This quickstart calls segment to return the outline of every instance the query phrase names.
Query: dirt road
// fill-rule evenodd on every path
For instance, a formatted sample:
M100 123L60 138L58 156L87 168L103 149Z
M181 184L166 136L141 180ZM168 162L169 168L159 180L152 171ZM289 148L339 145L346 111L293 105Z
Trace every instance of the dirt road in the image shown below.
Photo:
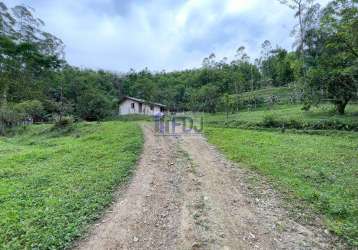
M100 222L94 226L87 238L78 243L77 249L236 249L330 249L329 236L317 227L305 226L299 224L290 219L287 211L280 206L280 200L275 192L267 184L260 184L259 190L247 181L252 173L228 161L200 135L173 137L175 136L155 136L152 129L149 125L143 126L145 137L144 151L137 168L136 173L126 189L120 191L122 193Z

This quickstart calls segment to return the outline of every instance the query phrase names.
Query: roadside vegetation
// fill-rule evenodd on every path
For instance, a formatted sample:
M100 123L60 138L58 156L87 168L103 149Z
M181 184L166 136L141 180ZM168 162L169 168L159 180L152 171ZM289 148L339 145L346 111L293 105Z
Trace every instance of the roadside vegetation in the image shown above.
M268 177L280 190L293 206L301 207L304 211L308 207L313 207L314 211L324 216L324 221L330 230L345 239L352 245L358 246L358 180L357 176L358 168L358 135L354 133L338 133L327 136L302 134L235 129L205 127L205 133L211 143L217 146L228 158L252 169Z
M140 154L143 141L140 129L135 123L127 122L107 122L103 123L82 123L56 128L52 125L36 125L17 130L16 135L9 137L0 137L0 249L63 249L70 246L73 239L83 235L87 225L95 220L112 200L114 191L129 177Z

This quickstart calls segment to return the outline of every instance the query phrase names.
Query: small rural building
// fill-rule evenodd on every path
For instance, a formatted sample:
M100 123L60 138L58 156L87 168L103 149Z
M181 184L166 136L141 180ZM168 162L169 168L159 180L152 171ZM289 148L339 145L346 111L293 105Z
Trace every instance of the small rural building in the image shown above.
M119 115L137 114L148 115L154 115L160 112L164 112L163 113L167 111L166 105L165 105L158 103L149 102L141 99L126 96L120 101L119 106Z

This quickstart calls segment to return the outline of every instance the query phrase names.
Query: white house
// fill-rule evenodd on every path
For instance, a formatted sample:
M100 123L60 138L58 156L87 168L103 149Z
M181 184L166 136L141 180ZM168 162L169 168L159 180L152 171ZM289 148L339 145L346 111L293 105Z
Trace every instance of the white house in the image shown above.
M137 114L150 115L154 115L157 113L162 112L166 112L166 106L162 104L149 102L144 100L127 96L126 96L120 101L119 106L119 115Z

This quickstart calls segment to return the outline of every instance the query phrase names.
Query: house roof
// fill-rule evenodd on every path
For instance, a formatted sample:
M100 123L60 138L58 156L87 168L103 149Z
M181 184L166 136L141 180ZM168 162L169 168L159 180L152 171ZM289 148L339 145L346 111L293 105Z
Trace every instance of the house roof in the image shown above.
M136 98L128 96L124 96L120 102L121 103L125 100L127 99L142 103L145 103L153 105L162 107L166 107L166 105L158 103L150 102L143 99Z

